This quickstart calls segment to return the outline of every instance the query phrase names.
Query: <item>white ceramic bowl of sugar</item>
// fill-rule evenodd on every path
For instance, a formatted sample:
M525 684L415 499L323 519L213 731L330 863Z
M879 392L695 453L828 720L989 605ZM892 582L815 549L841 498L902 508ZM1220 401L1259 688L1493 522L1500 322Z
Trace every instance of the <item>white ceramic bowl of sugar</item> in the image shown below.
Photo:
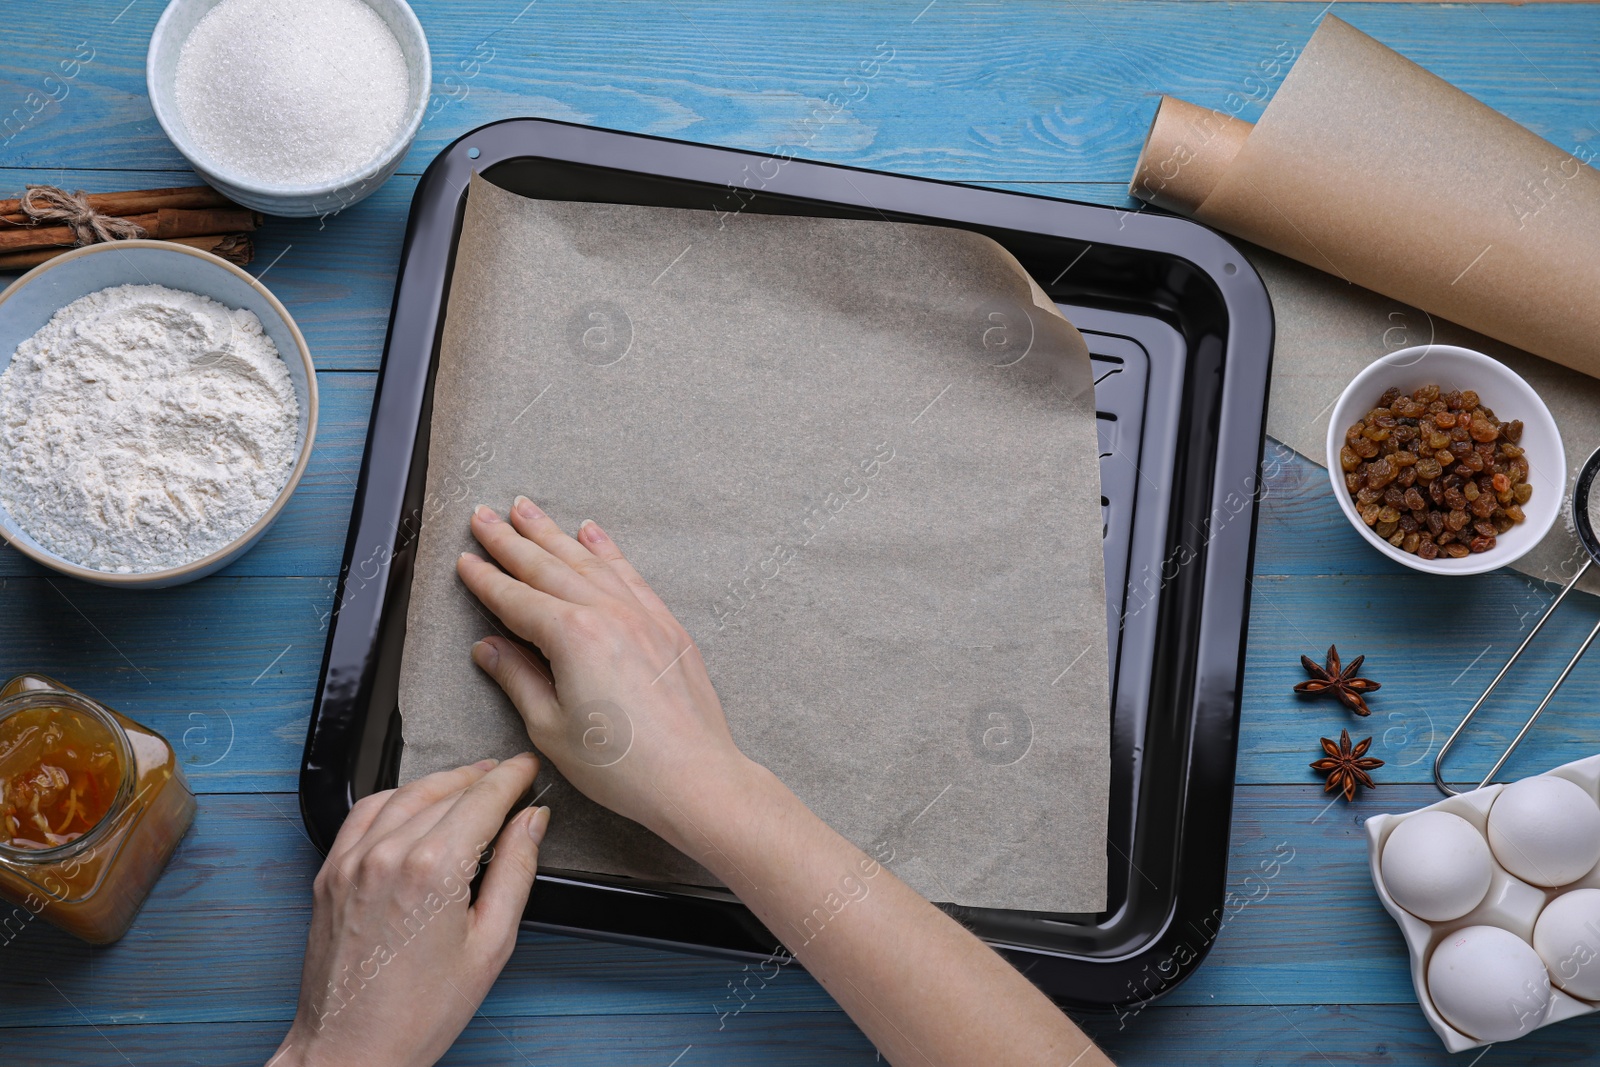
M282 216L314 217L334 214L369 196L395 172L411 145L427 112L431 91L431 61L428 43L419 21L405 0L362 0L392 32L400 48L408 77L405 113L395 135L377 157L336 178L308 184L285 183L223 165L202 150L193 132L186 126L177 97L177 71L183 48L198 23L223 0L171 0L153 31L147 55L147 90L155 116L172 143L205 181L236 202L265 213ZM365 71L350 72L348 93L360 94L364 91Z
M155 284L208 297L227 307L254 312L285 363L298 405L297 454L288 478L268 508L244 532L223 547L179 567L138 573L117 573L85 567L42 546L0 505L0 537L31 559L60 573L96 584L118 587L160 588L180 584L206 576L231 563L257 543L275 521L299 483L311 456L318 413L318 394L314 367L302 334L282 304L261 283L233 264L200 250L166 242L137 240L79 247L37 267L0 292L0 373L9 365L18 345L43 328L57 311L81 297L111 287L132 284Z
M1393 560L1415 570L1442 575L1467 575L1487 572L1512 563L1532 549L1550 531L1562 509L1567 482L1566 460L1559 429L1547 406L1527 382L1503 364L1477 351L1446 345L1424 345L1399 350L1377 359L1350 382L1331 411L1327 442L1327 464L1334 494L1347 518L1369 544ZM1498 537L1495 547L1459 559L1443 555L1430 561L1389 544L1364 523L1346 484L1339 460L1347 429L1364 418L1387 389L1394 388L1408 394L1427 385L1438 385L1442 391L1473 389L1501 421L1521 420L1525 426L1519 443L1526 453L1533 495L1523 507L1526 519Z

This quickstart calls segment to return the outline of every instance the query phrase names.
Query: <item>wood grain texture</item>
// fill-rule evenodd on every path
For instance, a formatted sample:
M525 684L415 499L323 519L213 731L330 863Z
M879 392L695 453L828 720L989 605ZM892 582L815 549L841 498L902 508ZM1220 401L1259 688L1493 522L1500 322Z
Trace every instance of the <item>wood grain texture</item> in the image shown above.
M430 114L402 170L416 175L448 141L483 123L514 116L548 117L756 150L800 144L808 157L957 180L1127 180L1159 94L1171 93L1254 120L1266 95L1248 81L1281 43L1297 48L1309 37L1320 8L1311 5L1019 0L897 0L869 5L829 0L793 13L780 7L687 0L662 5L546 0L422 0L414 6L431 41L436 87ZM0 90L0 142L9 166L186 170L155 121L144 92L144 53L160 4L84 0L69 17L25 18L9 29ZM1567 147L1595 136L1586 115L1600 15L1592 6L1541 5L1478 11L1428 5L1340 4L1340 15L1542 135ZM831 93L849 104L826 122L812 118ZM882 42L894 55L873 74L861 68Z
M57 988L39 982L19 983L0 999L0 1027L77 1025L80 1011L97 1026L139 1023L286 1021L291 1019L309 910L309 886L320 859L302 834L294 794L201 795L197 821L126 939L114 946L94 950L36 921L0 949L13 975L49 975ZM1226 921L1205 965L1160 1004L1408 1004L1413 997L1400 934L1373 894L1367 874L1362 817L1373 812L1409 810L1436 799L1430 786L1389 786L1354 806L1333 805L1314 787L1241 787L1236 799ZM699 1016L707 1031L748 1025L751 1016L829 1009L828 996L799 968L786 968L777 979L745 996L743 1012L718 1019L739 1005L728 985L744 981L741 964L524 931L517 952L483 1006L490 1017L671 1013Z
M1258 68L1281 45L1302 46L1324 4L953 0L763 6L692 0L657 5L551 0L417 0L436 66L431 113L400 174L364 203L325 220L268 219L251 268L293 311L318 363L323 419L312 469L263 544L222 574L180 589L133 595L58 579L0 548L0 664L47 670L162 730L175 744L201 797L197 823L127 940L92 950L36 923L0 949L0 1063L262 1063L292 1014L316 855L300 831L295 778L387 323L399 250L415 178L443 145L482 123L525 114L813 158L1118 206L1160 92L1256 118L1269 90ZM1443 581L1414 574L1373 553L1344 522L1316 465L1270 446L1260 524L1228 886L1237 907L1193 981L1139 1013L1086 1021L1120 1063L1446 1063L1415 1006L1400 936L1369 887L1362 817L1432 803L1431 754L1553 593L1513 573ZM508 970L446 1063L876 1063L869 1045L808 976L789 968L738 1015L722 1019L742 969L726 962L524 932ZM11 5L0 55L0 197L38 180L96 192L186 184L193 177L154 121L144 91L143 52L161 3L84 0L69 5ZM1340 15L1565 148L1600 143L1593 72L1600 57L1600 6L1339 5ZM1584 597L1514 680L1461 752L1461 778L1485 764L1600 605ZM1508 771L1518 775L1600 751L1600 727L1583 713L1600 695L1600 665L1585 663ZM1337 642L1384 684L1369 720L1292 696L1299 658ZM1374 737L1380 787L1351 805L1328 804L1307 764L1341 725ZM1492 1055L1543 1063L1590 1062L1600 1023L1590 1018L1544 1030ZM894 57L864 71L881 42Z

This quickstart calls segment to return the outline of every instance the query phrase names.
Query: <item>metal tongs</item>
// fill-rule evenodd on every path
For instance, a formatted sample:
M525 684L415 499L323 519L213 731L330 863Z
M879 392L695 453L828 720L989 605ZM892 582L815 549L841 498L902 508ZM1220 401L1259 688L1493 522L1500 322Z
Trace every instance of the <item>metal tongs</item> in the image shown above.
M1594 563L1600 563L1600 543L1589 517L1590 495L1593 484L1600 471L1600 449L1587 459L1576 480L1572 501L1574 526L1588 557L1544 613L1512 656L1501 669L1442 746L1434 762L1433 775L1436 786L1447 795L1458 795L1458 791L1443 779L1443 763L1455 742L1504 678ZM1482 788L1492 781L1547 707L1585 653L1600 634L1600 623L1596 623L1553 685L1477 788Z

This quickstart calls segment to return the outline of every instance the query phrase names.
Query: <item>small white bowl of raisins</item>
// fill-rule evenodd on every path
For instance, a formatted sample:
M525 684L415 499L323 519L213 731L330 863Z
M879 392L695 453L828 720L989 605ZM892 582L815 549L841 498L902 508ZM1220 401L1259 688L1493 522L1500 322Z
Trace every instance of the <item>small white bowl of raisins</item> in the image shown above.
M1556 422L1536 392L1511 369L1479 352L1454 346L1426 345L1402 349L1376 360L1350 382L1332 409L1327 440L1328 467L1335 496L1346 516L1368 542L1404 566L1434 574L1478 574L1512 563L1533 548L1551 528L1560 512L1566 485L1565 455Z

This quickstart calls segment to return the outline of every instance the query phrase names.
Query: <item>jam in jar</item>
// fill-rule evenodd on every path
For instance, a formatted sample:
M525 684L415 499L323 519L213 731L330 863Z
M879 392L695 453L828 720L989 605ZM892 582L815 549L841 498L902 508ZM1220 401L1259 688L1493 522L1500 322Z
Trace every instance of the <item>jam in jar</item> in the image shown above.
M0 689L0 897L86 941L98 944L113 942L124 934L192 820L196 805L169 743L160 735L44 675L31 674L15 677Z

